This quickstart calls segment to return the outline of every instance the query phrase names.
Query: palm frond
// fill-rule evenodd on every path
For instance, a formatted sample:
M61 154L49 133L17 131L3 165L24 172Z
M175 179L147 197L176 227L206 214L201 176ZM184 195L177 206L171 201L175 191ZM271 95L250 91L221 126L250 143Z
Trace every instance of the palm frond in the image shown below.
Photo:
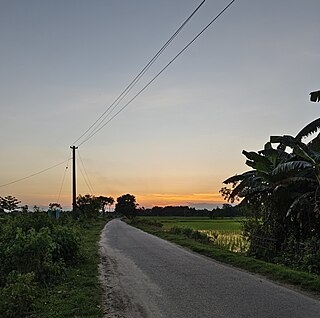
M318 153L320 157L320 132L315 138L310 141L309 142L307 145L309 149L315 152L319 152Z
M290 161L292 162L287 162L279 164L272 172L272 175L275 176L281 174L286 174L293 171L299 172L300 170L301 169L312 168L312 164L306 161Z
M296 145L293 149L294 154L295 154L300 157L313 164L316 164L315 160L303 149L298 145Z
M235 175L231 177L222 182L225 184L235 183L236 182L241 181L246 178L249 177L255 176L256 171L255 170L252 170L245 172L239 175Z
M301 183L305 184L317 186L318 182L317 182L316 178L304 177L287 177L289 178L282 179L275 182L275 185L280 186L284 186L298 184L298 183L303 184Z
M272 162L266 157L258 153L254 152L248 152L244 150L242 152L249 160L246 161L246 164L251 167L259 171L265 172L268 173L272 167Z
M301 138L307 137L312 134L318 131L319 128L320 130L320 118L318 118L310 123L306 126L299 132L295 138L296 139L300 141L303 139Z
M296 198L287 211L286 217L289 217L293 212L296 207L305 200L314 196L315 192L316 191L312 191L303 194L297 198Z
M296 143L297 143L296 139L292 136L288 135L284 135L282 136L270 136L270 143L279 143L280 145L281 146L277 148L280 150L285 150L285 147L288 147L293 148Z

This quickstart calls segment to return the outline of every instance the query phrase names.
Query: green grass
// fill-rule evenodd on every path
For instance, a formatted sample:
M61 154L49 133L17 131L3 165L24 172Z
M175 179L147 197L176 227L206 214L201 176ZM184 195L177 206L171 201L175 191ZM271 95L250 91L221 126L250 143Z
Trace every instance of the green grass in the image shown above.
M100 261L97 242L99 240L101 231L107 221L99 220L87 225L82 231L83 237L83 246L85 258L83 262L77 266L68 268L65 277L62 282L52 288L47 289L37 300L35 308L37 313L37 317L42 318L91 317L94 318L100 318L104 315L101 307L102 299L102 288L100 285L98 277L98 264Z
M296 287L301 290L307 291L313 293L316 297L320 297L320 276L318 275L312 274L291 269L285 266L277 264L269 263L237 253L233 253L227 250L218 248L211 244L203 243L187 238L183 235L178 235L169 233L158 227L147 225L142 222L138 222L136 226L145 231L162 238L204 255L212 258L218 261L255 273L260 274L274 281L291 285Z
M191 228L195 230L205 230L218 231L239 233L240 235L241 229L241 223L244 218L234 218L216 219L212 219L205 217L139 217L139 219L155 220L163 224L164 229L169 229L174 226L183 227L187 227Z

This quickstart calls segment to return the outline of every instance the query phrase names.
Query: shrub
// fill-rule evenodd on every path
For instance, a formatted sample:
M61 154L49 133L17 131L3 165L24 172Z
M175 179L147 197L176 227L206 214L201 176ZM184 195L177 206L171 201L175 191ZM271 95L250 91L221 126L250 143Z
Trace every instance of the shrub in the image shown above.
M67 264L74 264L78 262L81 257L80 244L81 241L79 232L75 228L71 227L60 226L56 226L52 232L52 238L55 244L53 251L53 260L56 262L63 260Z
M208 243L210 242L210 240L208 236L207 235L207 234L199 232L199 231L196 230L192 232L191 237L191 238L201 242Z
M54 227L55 223L55 219L49 217L47 213L45 212L31 212L29 213L23 213L16 216L10 216L11 220L10 221L11 228L15 230L17 227L21 228L24 233L32 228L38 231L42 228L46 227L47 228L51 229Z
M49 228L42 228L38 233L33 228L24 233L21 228L17 228L15 240L10 243L6 250L5 256L9 263L11 269L16 270L21 273L34 272L36 280L45 285L58 279L63 272L64 267L62 262L54 262L53 257L53 252L56 246L51 235Z
M190 238L193 232L193 229L189 228L182 228L182 231L181 231L184 236L185 234L185 236Z
M12 271L8 276L7 283L4 288L0 289L0 316L4 318L20 318L28 316L32 311L32 305L37 293L37 287L34 281L35 274L33 273L21 274L16 271Z
M182 234L182 232L183 228L175 226L171 228L170 228L169 232L173 234L177 234L178 235Z
M293 268L306 271L311 273L320 274L320 239L316 237L306 240L303 243L299 242L292 237L291 236L283 247L283 252L274 261L279 262Z

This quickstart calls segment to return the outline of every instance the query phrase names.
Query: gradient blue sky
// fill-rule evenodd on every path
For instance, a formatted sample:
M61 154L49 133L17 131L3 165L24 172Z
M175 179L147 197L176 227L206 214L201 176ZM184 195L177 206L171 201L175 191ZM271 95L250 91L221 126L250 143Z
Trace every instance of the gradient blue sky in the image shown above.
M224 179L247 169L241 150L260 150L271 134L295 134L306 124L319 116L320 105L309 102L309 91L320 89L319 73L320 55L320 0L261 1L237 0L225 14L209 29L178 60L123 112L87 143L79 149L95 194L118 196L124 193L133 193L142 206L173 204L210 205L223 202L218 193ZM70 151L69 147L97 118L112 102L200 2L192 0L90 0L50 0L0 0L0 82L1 150L0 183L4 184L55 164L68 158ZM63 165L44 174L10 186L0 188L0 196L15 195L25 204L47 205L57 199L65 169ZM203 7L143 79L135 92L151 78L229 2L221 0L207 0ZM69 207L71 189L69 168L60 200L64 207ZM89 192L79 171L78 192L84 194Z

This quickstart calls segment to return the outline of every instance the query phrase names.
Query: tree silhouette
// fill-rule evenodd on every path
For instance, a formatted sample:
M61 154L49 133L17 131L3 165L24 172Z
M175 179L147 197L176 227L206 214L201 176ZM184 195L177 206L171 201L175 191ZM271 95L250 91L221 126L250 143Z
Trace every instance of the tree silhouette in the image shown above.
M114 198L110 196L110 197L103 196L99 196L97 199L99 200L102 211L105 216L105 214L108 207L109 210L110 212L110 208L114 202Z
M9 196L11 195L4 197L0 197L0 208L3 210L8 210L10 213L18 208L18 204L22 202L18 200L18 199L13 196Z
M135 196L129 194L125 194L117 198L117 203L115 208L115 212L123 215L131 219L135 217L137 212L137 208L138 204L136 202Z
M93 218L99 215L100 203L98 199L94 196L88 194L84 195L85 196L79 195L77 198L77 207L78 211L82 217L89 218Z

